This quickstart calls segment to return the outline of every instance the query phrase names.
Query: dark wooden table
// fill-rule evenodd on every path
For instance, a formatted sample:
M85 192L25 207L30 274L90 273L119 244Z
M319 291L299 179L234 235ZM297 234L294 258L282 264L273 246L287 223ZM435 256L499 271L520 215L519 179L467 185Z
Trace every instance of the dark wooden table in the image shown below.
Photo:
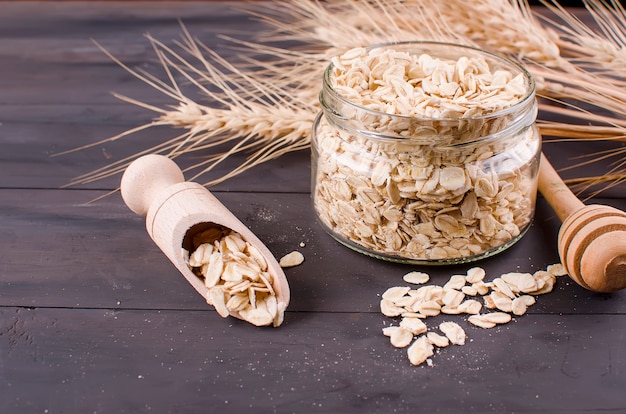
M403 282L401 276L411 270L427 270L435 283L444 283L450 275L465 271L468 266L425 268L382 262L353 252L337 244L315 223L309 191L310 160L306 150L285 156L212 188L215 195L261 238L278 257L298 248L307 260L300 266L286 270L293 299L281 328L258 328L235 319L222 319L186 282L146 235L143 220L128 210L117 193L93 204L85 203L119 186L119 176L82 186L59 188L74 177L131 154L149 143L171 138L176 131L166 128L56 158L51 154L106 138L150 120L154 114L119 101L111 95L112 90L150 103L168 103L165 98L121 69L94 46L93 38L127 64L151 70L159 66L143 34L147 32L169 44L180 35L180 18L192 33L228 57L216 34L253 30L257 22L247 20L228 3L1 2L0 7L0 351L0 413L49 413L342 412L611 413L626 412L626 292L599 294L586 291L567 278L559 278L555 291L540 298L527 314L500 328L485 330L461 322L468 333L468 344L444 349L432 356L433 366L410 366L404 350L393 348L380 330L392 322L378 311L382 291ZM534 224L526 236L508 251L480 263L491 277L510 271L535 271L559 260L555 246L559 222L540 197ZM584 144L546 144L545 151L557 167L570 164ZM604 193L596 202L626 209L623 186Z

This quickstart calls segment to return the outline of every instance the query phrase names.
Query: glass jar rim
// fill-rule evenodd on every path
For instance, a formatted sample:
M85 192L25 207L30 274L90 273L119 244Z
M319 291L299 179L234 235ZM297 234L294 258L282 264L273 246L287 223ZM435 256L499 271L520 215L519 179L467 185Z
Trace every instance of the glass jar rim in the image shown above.
M344 105L374 116L383 116L414 121L434 121L457 122L471 120L487 120L503 116L518 111L526 106L529 102L534 101L536 85L533 77L527 69L521 64L507 57L473 46L453 43L449 42L429 41L394 41L396 42L379 43L365 47L365 50L369 51L380 48L397 46L401 47L416 46L437 46L469 51L487 56L494 60L510 66L522 73L526 81L527 89L526 94L516 102L506 107L496 111L481 115L468 117L423 117L411 115L406 115L383 112L362 106L344 97L336 91L331 82L332 71L335 66L332 62L328 64L324 72L323 79L323 88L320 94L320 102L325 109L329 109L324 101L323 97L325 93L329 93L333 99L337 100ZM340 116L343 114L335 114Z

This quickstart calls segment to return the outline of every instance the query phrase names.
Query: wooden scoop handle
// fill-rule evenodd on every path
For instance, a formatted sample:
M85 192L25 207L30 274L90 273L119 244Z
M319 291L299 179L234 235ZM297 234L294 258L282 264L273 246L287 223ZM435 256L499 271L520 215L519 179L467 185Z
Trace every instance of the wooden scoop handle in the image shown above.
M121 194L124 201L129 208L135 213L142 216L146 216L151 205L159 196L162 192L172 185L184 182L185 180L182 172L176 163L170 159L166 157L151 154L140 158L131 163L125 171L121 183Z
M559 255L571 278L586 289L598 292L611 292L626 288L626 213L613 207L601 205L584 205L570 190L542 153L540 165L538 184L539 190L562 222L558 237Z

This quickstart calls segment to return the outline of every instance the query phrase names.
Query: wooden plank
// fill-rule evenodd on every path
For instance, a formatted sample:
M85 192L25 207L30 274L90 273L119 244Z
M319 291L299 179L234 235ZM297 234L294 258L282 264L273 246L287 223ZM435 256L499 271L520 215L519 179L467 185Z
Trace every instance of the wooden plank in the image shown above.
M173 128L155 128L112 143L106 143L70 154L56 155L62 152L105 139L145 122L138 117L134 125L122 125L117 121L108 122L121 112L117 110L100 109L91 107L90 113L91 120L81 120L81 113L66 114L62 121L40 121L35 118L31 121L5 122L0 131L0 188L58 188L67 184L78 176L109 165L169 140L183 131ZM310 155L308 151L299 151L258 166L247 172L212 188L218 190L253 192L310 192ZM218 165L211 173L201 177L200 182L221 177L245 161L246 153L229 158L228 162ZM75 188L112 190L118 187L121 177L121 173L111 177L75 187ZM184 168L199 162L212 154L206 151L198 151L176 160Z
M188 28L191 34L211 45L220 55L231 58L238 53L231 47L224 47L229 42L215 39L219 35L233 35L248 40L255 31L261 27L259 22L248 19L239 12L237 2L213 2L207 14L207 5L201 2L177 4L156 4L100 3L97 7L88 3L41 3L36 13L32 13L32 5L3 2L0 17L0 57L3 62L3 73L13 75L0 77L0 85L5 103L18 104L32 103L45 104L72 103L76 104L111 103L114 99L109 95L113 91L153 103L171 102L150 87L133 87L142 84L113 62L95 45L94 40L127 65L156 73L162 78L166 77L149 42L144 35L150 33L166 45L182 51L173 44L182 37L181 21ZM247 35L241 35L244 23Z
M0 411L8 413L47 412L271 412L340 412L344 413L405 412L561 412L574 413L626 411L623 389L626 385L626 360L620 356L626 346L626 315L531 315L511 326L489 330L467 327L468 344L441 349L432 358L433 366L411 367L402 349L392 348L380 330L386 323L379 314L294 312L283 327L259 329L238 321L226 322L207 312L122 310L15 309L0 308Z
M176 137L183 130L167 127L155 128L71 154L54 157L58 153L103 140L151 121L152 114L121 102L115 105L58 106L14 106L6 111L7 121L3 122L0 132L0 188L57 188L70 182L73 178L100 168ZM310 157L308 149L283 156L276 160L259 166L245 174L217 186L215 190L237 191L284 192L310 192ZM581 154L615 148L614 144L597 142L592 146L586 142L544 143L545 152L558 170L582 162ZM594 175L603 175L609 167L606 162L588 164L581 168L561 171L563 178L571 178ZM206 181L222 176L245 161L245 154L230 159L201 179ZM118 187L121 174L77 187L91 189L114 189ZM184 167L192 165L210 154L204 150L181 158L177 161ZM622 198L625 184L603 191L602 196L608 198Z
M0 264L0 306L62 307L128 309L206 309L207 305L174 269L147 236L142 218L133 215L116 195L90 205L82 205L103 192L47 190L0 190ZM220 192L215 195L263 240L277 257L297 249L305 255L305 263L286 272L291 285L292 295L291 309L301 311L342 312L378 312L379 295L389 287L402 284L402 276L410 270L420 269L431 273L434 283L443 284L452 274L463 273L473 265L483 266L491 279L509 271L535 271L558 261L555 245L559 222L541 200L534 225L523 239L507 251L477 264L462 266L423 267L390 263L366 257L338 244L315 221L308 194L261 193L252 195L246 193ZM626 291L605 295L590 293L564 277L553 294L540 298L531 311L541 313L626 313ZM625 200L610 200L617 207L626 208Z

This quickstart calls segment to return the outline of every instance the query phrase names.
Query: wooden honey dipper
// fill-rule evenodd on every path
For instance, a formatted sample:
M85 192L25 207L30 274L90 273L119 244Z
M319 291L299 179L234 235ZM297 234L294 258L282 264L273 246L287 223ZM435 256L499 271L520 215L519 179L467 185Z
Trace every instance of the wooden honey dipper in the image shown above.
M584 205L569 189L543 154L541 154L538 184L539 190L562 222L558 237L558 247L561 260L572 279L585 288L597 292L613 292L626 287L626 213L613 207L601 205Z
M281 267L268 249L245 225L202 185L192 182L186 182L182 172L175 162L164 156L158 155L147 155L137 159L125 170L121 182L121 195L127 206L137 214L146 217L146 230L155 243L200 295L207 298L208 289L201 278L194 274L189 267L185 250L190 253L193 236L211 227L221 226L232 230L237 233L247 242L254 246L265 257L279 309L285 310L291 297L287 280ZM245 319L237 311L230 311L231 315L240 319Z

